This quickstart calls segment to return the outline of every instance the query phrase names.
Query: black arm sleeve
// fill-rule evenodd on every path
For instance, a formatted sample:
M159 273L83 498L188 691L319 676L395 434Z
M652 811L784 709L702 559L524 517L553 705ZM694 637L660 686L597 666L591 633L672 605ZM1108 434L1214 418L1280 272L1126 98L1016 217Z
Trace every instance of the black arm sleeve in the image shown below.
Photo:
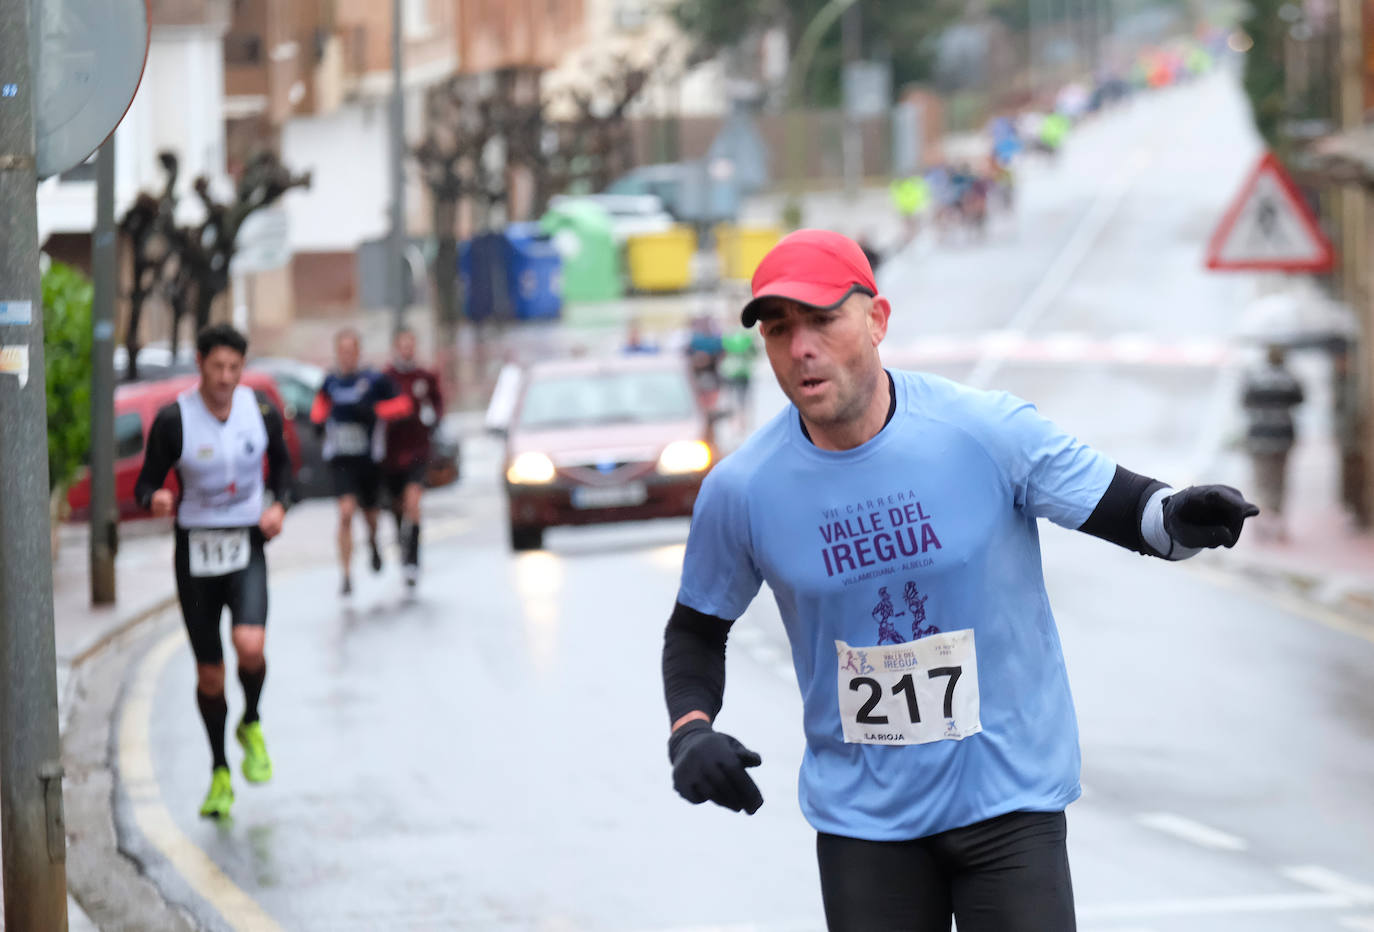
M152 495L162 487L168 473L181 456L183 441L183 430L179 405L174 402L163 407L158 412L149 431L144 453L144 459L136 482L134 495L139 507L150 510Z
M294 501L293 468L289 451L285 441L283 419L274 404L263 404L261 408L267 435L267 468L266 484L271 491L276 502L288 509Z
M701 613L677 602L665 630L662 666L665 695L670 723L693 711L703 711L714 720L722 706L725 683L725 650L728 633L733 621Z
M1160 556L1142 537L1142 516L1149 499L1159 490L1167 487L1164 483L1132 472L1118 465L1113 479L1092 513L1079 530L1144 555Z

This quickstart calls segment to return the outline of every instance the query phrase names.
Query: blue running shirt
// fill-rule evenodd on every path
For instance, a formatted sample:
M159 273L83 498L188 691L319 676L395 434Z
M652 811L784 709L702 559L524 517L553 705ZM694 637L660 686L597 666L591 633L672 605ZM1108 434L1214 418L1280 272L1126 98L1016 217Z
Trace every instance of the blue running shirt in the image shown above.
M694 508L678 600L700 612L732 620L741 616L765 580L774 594L788 635L804 708L805 751L798 794L805 817L819 831L875 841L914 839L1018 810L1058 811L1079 796L1080 759L1076 721L1062 651L1043 581L1037 518L1076 529L1089 517L1113 478L1116 464L1062 431L1012 395L977 391L928 374L893 371L897 409L888 425L860 448L837 452L818 449L802 434L796 407L789 406L708 474Z

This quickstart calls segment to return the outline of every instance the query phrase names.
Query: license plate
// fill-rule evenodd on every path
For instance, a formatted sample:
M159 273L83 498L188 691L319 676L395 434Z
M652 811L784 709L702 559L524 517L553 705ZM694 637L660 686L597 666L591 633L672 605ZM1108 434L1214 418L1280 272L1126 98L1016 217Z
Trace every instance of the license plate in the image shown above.
M642 482L632 482L621 485L596 487L588 486L575 487L571 493L571 502L574 508L583 509L614 507L627 507L643 504L647 499L647 489Z

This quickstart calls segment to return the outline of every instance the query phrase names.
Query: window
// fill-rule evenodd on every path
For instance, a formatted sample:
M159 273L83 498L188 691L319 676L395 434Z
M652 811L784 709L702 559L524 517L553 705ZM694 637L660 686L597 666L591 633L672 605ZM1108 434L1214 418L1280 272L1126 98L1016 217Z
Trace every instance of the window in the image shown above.
M144 448L144 437L142 421L140 416L136 411L117 415L114 426L115 456L116 460L138 455Z
M648 13L642 0L620 0L614 10L614 21L617 28L623 31L632 32L643 29L648 20Z
M308 416L313 404L317 389L313 389L306 383L297 379L277 374L276 380L284 401L289 412L292 412L293 419L304 416Z
M226 65L233 66L255 65L262 61L262 44L260 36L250 35L227 35L224 39L224 60Z
M406 37L422 38L428 35L430 28L428 9L428 0L405 0L402 10L403 16L403 32Z
M678 371L644 371L640 372L607 373L549 378L532 383L523 402L519 425L528 429L594 424L687 420L695 415L695 403L686 374Z

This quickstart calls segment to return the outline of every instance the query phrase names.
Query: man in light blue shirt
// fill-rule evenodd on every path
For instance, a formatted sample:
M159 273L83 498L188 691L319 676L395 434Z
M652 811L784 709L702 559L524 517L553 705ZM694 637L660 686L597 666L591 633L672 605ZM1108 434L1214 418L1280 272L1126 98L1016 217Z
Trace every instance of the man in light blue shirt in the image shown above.
M787 237L760 263L741 322L759 325L771 365L792 404L707 475L694 511L676 607L665 634L663 665L675 786L686 799L754 812L763 801L747 770L760 759L735 739L710 728L723 699L725 640L765 580L778 601L803 699L806 748L800 779L801 809L817 831L823 898L830 929L948 929L952 915L961 930L1071 930L1075 925L1062 810L1080 794L1077 727L1062 652L1043 582L1036 521L1042 517L1150 555L1179 560L1204 547L1233 545L1254 508L1233 488L1206 485L1179 491L1121 468L1008 394L977 391L936 376L883 369L878 353L890 312L858 244L828 231L802 230Z

